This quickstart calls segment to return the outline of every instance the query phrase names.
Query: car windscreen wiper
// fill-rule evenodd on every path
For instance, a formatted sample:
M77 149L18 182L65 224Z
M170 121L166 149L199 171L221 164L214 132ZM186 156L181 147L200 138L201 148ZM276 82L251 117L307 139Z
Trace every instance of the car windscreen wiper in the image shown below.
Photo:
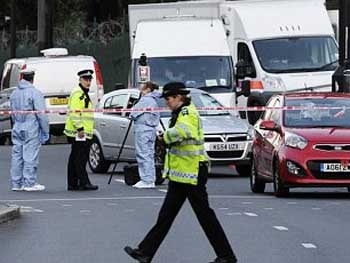
M315 68L315 70L324 70L333 65L336 63L338 63L338 60L334 60L336 61L333 61L329 63L325 64L322 66Z
M197 87L197 89L204 90L204 91L217 92L228 92L228 90L231 91L233 90L233 88L229 86L220 85L217 85L213 86L203 86Z

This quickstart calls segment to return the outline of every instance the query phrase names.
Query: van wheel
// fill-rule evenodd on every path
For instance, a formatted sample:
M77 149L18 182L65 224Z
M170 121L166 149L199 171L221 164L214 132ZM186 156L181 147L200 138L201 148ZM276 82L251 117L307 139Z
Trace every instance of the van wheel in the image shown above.
M89 156L88 163L91 170L95 173L106 173L108 170L110 166L111 162L105 160L103 154L101 146L97 138L95 137L94 137L91 144L89 152Z
M265 98L261 97L251 96L250 95L247 102L247 106L250 107L261 106L265 106L266 102ZM254 125L258 119L259 119L263 112L264 111L247 111L248 118L248 122L252 125Z
M252 192L255 193L264 193L266 184L265 183L265 182L260 179L257 173L254 162L253 160L252 162L250 176L250 187Z
M236 170L240 176L243 176L248 177L250 175L251 171L251 166L249 165L237 165L235 166Z
M274 195L277 197L284 197L288 196L289 192L289 188L284 186L282 181L281 180L279 170L279 165L277 164L275 164L274 172L273 177L273 183Z

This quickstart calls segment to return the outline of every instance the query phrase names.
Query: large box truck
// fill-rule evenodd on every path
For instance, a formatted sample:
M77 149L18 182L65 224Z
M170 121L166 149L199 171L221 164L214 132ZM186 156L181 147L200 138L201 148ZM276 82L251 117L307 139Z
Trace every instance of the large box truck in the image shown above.
M338 65L338 49L333 30L325 6L325 0L247 0L227 1L215 0L213 1L186 1L129 7L130 31L137 31L135 21L142 21L143 15L158 19L173 16L181 16L188 21L184 23L176 22L178 26L170 30L162 42L154 41L154 34L159 33L157 26L152 27L153 32L143 36L150 38L149 43L152 47L160 51L170 44L174 48L174 52L171 56L175 57L186 50L196 57L210 55L207 53L199 54L208 50L215 46L226 46L222 42L225 38L235 66L237 87L231 90L239 91L242 80L249 80L251 92L248 99L243 96L237 98L238 106L263 106L273 93L286 92L294 92L306 90L331 91L331 76ZM189 18L207 17L208 21L222 22L225 37L212 36L207 29L200 30L191 25ZM216 92L216 84L220 84L220 75L215 82L211 76L206 83L201 83L200 87L206 89L210 92ZM136 32L136 37L131 36L132 50L132 55L135 67L137 58L143 47L136 52L139 39ZM254 123L261 112L248 111L248 118L250 123ZM230 103L225 105L234 105L235 100L230 97ZM228 54L217 53L215 55L224 56ZM184 70L188 68L177 65ZM143 8L147 6L148 12ZM148 55L152 56L152 51ZM176 43L172 42L172 38Z

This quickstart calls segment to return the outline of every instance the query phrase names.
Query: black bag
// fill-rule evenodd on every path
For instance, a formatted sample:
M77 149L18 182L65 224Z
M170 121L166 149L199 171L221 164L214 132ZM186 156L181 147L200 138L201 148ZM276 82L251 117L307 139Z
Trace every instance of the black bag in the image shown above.
M124 180L127 185L133 185L137 183L140 179L138 171L138 165L136 164L132 164L124 166ZM164 178L162 178L162 174L163 166L162 164L156 164L156 179L155 183L156 185L160 185L164 182Z

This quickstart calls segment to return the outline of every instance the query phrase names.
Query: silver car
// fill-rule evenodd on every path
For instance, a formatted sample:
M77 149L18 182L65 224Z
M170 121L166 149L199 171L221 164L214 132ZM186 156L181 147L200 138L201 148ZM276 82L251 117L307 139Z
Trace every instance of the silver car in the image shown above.
M241 119L237 114L224 110L215 111L211 110L201 110L200 107L208 107L213 108L222 106L216 99L206 92L196 89L191 89L191 97L193 102L200 110L200 114L204 130L205 146L206 154L212 164L234 164L239 174L248 176L250 171L250 160L253 130L251 126L244 120ZM139 97L139 89L121 89L105 94L99 104L98 109L99 112L95 113L95 124L93 141L90 150L88 163L92 171L96 173L103 173L107 172L111 163L115 162L121 148L122 144L125 138L125 142L120 157L120 161L125 162L132 163L136 162L133 125L129 131L127 138L125 136L130 123L129 114L126 110L131 107ZM164 111L161 114L162 125L158 129L163 129L167 127L171 115L170 111ZM156 162L162 162L165 149L156 142ZM159 107L166 108L164 99L159 99ZM115 109L122 110L116 113Z

